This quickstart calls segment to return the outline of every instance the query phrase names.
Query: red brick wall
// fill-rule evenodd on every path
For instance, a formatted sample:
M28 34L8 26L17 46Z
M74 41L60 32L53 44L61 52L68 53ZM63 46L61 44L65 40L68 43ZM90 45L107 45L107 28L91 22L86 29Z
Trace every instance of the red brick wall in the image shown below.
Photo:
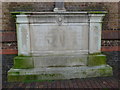
M105 17L104 19L102 31L102 46L101 50L104 51L120 51L120 29L118 24L118 18L119 16L118 11L120 11L119 6L120 8L120 4L119 4L116 2L95 2L88 2L84 3L78 2L65 2L65 7L67 11L78 11L95 10L106 10L108 13ZM47 12L49 11L53 11L54 5L55 5L54 2L25 2L27 3L19 2L20 3L12 2L6 2L2 3L2 22L2 28L0 28L0 36L2 37L2 41L0 42L0 46L2 46L0 53L1 54L17 54L17 46L16 31L15 20L10 13L10 12L15 11L36 11L38 12L43 11Z

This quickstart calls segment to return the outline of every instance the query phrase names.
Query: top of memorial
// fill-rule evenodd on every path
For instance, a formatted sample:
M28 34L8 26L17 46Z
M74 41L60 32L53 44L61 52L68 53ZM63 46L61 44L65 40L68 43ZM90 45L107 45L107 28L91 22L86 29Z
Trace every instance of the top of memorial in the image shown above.
M83 11L69 12L67 11L63 12L22 12L18 11L20 12L16 11L15 12L11 12L12 15L41 15L54 14L69 14L67 15L72 14L106 14L108 12L104 11Z

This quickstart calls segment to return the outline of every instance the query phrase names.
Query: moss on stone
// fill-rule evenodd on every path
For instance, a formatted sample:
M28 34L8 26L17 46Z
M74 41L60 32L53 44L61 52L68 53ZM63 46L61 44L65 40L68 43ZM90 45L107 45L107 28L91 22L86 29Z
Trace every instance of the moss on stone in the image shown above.
M19 75L21 73L19 72L8 72L9 75Z
M59 77L62 75L60 74L46 74L32 75L10 75L9 73L8 78L8 82L37 82L35 81L39 82L48 81L58 80L58 76Z
M112 76L113 75L112 71L112 67L104 67L106 68L99 69L101 77L102 76Z
M106 57L107 56L103 55L99 54L101 55L89 55L88 58L87 65L90 66L97 66L106 64Z
M55 80L70 79L68 78L70 74L70 78L71 78L75 77L79 75L80 78L96 77L111 76L113 75L112 71L112 67L111 67L108 65L100 65L102 66L98 66L86 67L88 66L81 68L80 68L74 72L70 71L72 72L69 72L69 74L66 73L67 71L63 73L58 73L60 72L53 73L55 72L50 73L46 71L44 71L38 74L35 73L34 72L34 70L32 71L34 74L31 74L31 76L27 70L24 76L22 72L23 69L18 70L14 69L11 69L8 74L8 81L11 82L37 82L50 81Z
M11 12L12 15L16 15L25 14L25 12L19 12L15 11L17 12Z
M18 56L14 58L14 67L12 68L20 69L24 69L33 68L34 67L34 63L32 57L28 56Z
M100 68L96 69L96 66L91 66L93 67L95 67L86 71L87 75L86 73L86 77L99 77L112 76L113 75L112 71L112 67L111 67L108 65L102 65L104 66L100 66Z
M16 18L16 15L24 14L24 12L11 12L13 18Z
M35 75L8 75L8 82L24 82L28 80L37 80L37 76Z
M99 52L97 53L92 53L88 55L101 55L101 53Z
M87 13L92 14L104 14L108 12L104 11L90 11Z

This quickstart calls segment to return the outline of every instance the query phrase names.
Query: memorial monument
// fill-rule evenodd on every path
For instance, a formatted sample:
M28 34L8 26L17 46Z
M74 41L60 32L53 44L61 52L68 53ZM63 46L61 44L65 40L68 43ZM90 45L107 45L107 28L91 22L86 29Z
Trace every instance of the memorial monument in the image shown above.
M56 6L53 12L20 12L19 14L15 12L14 13L16 17L17 36L18 48L18 56L14 58L14 65L8 72L8 81L13 82L18 82L23 81L21 82L30 81L53 80L70 79L75 78L79 78L98 77L111 76L112 74L112 67L106 64L106 56L102 54L101 53L101 38L102 20L106 13L105 11L93 11L67 12L64 7L64 3L63 2L61 3L56 3Z

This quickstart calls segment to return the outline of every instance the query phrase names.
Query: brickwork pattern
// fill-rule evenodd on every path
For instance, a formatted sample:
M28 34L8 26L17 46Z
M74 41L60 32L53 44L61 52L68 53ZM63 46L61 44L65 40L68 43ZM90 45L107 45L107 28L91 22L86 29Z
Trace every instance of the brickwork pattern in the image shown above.
M4 2L2 5L3 9L2 7L3 13L2 12L3 19L2 23L3 23L2 27L3 27L1 32L3 36L2 35L3 39L2 37L3 44L0 44L1 45L3 45L3 49L15 49L15 50L17 49L16 32L15 20L10 13L10 12L17 11L17 12L22 11L28 11L33 12L31 11L37 12L41 12L45 11L46 12L51 11L49 12L53 11L54 7L55 7L55 3L53 2L25 2L27 3L23 2ZM80 11L97 10L106 10L108 13L104 19L103 27L103 31L113 31L118 31L119 33L120 31L118 27L118 3L116 2L83 2L85 3L79 2L65 2L65 4L64 4L67 11ZM115 33L115 34L112 35L112 37L110 36L109 40L111 40L111 38L113 38L115 39L111 41L114 43L116 43L116 40L119 40L120 42L120 38L119 37L114 38L114 36L116 36L117 32L116 33L114 32ZM105 45L107 44L103 45L103 44L105 41L105 39L107 39L106 43L107 41L108 43L108 39L109 38L105 38L103 37L104 41L102 42L102 46L107 46ZM105 34L104 36L108 36L112 33L113 33L113 32L109 32L108 35ZM105 32L103 32L104 35ZM108 45L109 47L109 44Z
M115 46L120 46L120 40L102 40L102 46L108 46L110 47Z
M113 2L109 3L111 2L105 2L107 3L103 2L100 3L96 2L98 3L92 2L91 3L87 2L83 3L79 2L65 2L65 7L67 11L81 11L96 10L106 10L108 13L105 18L104 21L103 25L103 29L107 30L110 29L108 30L113 29L118 29L118 3ZM15 11L30 11L38 12L47 11L45 12L49 11L53 11L55 4L54 2L33 2L35 3L31 2L17 3L13 2L9 3L5 2L2 7L3 7L3 30L15 30L15 25L14 20L11 16L10 12Z
M111 90L119 90L119 82L117 78L109 77L106 77L102 78L95 78L79 79L64 80L48 81L39 82L23 83L3 83L3 88L6 89L29 89L29 88L32 89L40 88L43 89L53 89L58 90L63 89L74 90L78 89L83 90L87 88L87 89L89 88L91 90L97 90L95 89L100 90L106 89Z
M14 61L13 63L13 58L18 55L7 55L3 54L2 57L2 82L7 82L7 73L10 68L12 68Z
M0 22L0 26L3 26L1 27L0 28L0 37L2 37L2 42L1 40L0 45L1 49L5 50L5 53L3 52L2 51L3 55L2 61L3 67L3 81L6 81L7 77L7 71L12 67L13 63L13 59L17 54L17 45L15 20L10 13L10 12L17 11L17 12L22 11L33 11L40 12L47 11L45 12L52 11L55 5L55 3L53 2L25 2L27 3L19 2L20 3L14 2L5 2L3 3L2 4L2 8L0 8L1 12L0 10L0 20L2 20L2 22ZM113 67L114 71L114 75L119 75L117 74L119 67L118 69L118 64L120 59L118 58L118 54L120 54L120 52L117 52L118 49L116 48L120 47L120 40L119 35L117 35L116 31L119 32L120 30L119 24L118 21L120 18L120 3L114 2L94 2L88 2L84 3L80 2L65 2L65 7L67 11L78 11L95 10L106 10L108 13L105 17L104 19L103 26L102 30L105 31L109 31L109 34L105 34L105 32L103 32L104 34L102 37L102 45L103 49L107 47L109 48L108 50L117 50L114 52L104 52L107 56L107 63ZM16 55L13 55L12 49L14 53L15 52ZM7 55L8 53L12 55ZM116 47L114 48L112 49L112 47ZM11 53L10 51L11 49ZM113 34L110 34L111 33Z
M104 53L107 57L107 64L111 66L112 66L113 70L113 72L114 76L115 76L119 77L118 73L120 70L120 56L119 58L120 54L120 50L119 52L112 51L114 52L104 52Z

